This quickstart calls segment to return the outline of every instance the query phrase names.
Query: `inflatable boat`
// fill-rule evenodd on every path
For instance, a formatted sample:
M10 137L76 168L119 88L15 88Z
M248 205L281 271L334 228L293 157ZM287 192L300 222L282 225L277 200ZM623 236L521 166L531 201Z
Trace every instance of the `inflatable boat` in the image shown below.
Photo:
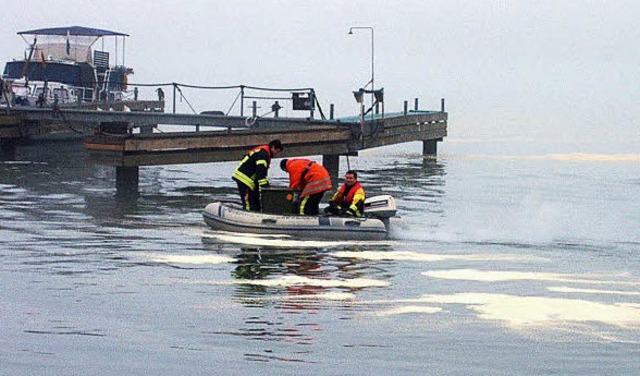
M336 216L309 216L245 211L239 204L227 202L215 202L206 206L203 213L204 221L214 230L248 233L267 234L285 234L295 237L304 238L340 240L381 240L387 238L389 232L390 218L396 215L396 206L393 197L389 195L382 195L369 198L365 201L365 217L360 218Z

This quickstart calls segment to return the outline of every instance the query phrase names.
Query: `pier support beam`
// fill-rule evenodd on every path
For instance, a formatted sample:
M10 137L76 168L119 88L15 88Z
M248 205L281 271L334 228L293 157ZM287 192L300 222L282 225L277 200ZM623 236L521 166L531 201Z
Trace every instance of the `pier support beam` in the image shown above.
M339 161L340 155L322 155L322 164L329 173L333 187L337 187L339 176Z
M137 197L139 193L138 194L139 178L139 167L135 166L131 167L117 166L116 169L116 195L122 197Z
M424 156L436 156L437 154L437 144L438 140L423 140L422 143L423 143L422 154Z
M140 126L140 134L151 134L153 133L153 129L157 127L157 125L143 125L145 126Z
M15 143L10 140L0 140L0 160L3 160L7 161L11 160L15 160L16 152L16 147Z

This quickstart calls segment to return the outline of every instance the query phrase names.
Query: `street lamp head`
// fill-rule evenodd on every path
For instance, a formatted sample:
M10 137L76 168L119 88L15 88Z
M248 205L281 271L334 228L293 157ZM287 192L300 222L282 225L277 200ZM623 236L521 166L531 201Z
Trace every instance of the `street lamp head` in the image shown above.
M352 26L349 30L348 35L352 35L353 33L353 28Z

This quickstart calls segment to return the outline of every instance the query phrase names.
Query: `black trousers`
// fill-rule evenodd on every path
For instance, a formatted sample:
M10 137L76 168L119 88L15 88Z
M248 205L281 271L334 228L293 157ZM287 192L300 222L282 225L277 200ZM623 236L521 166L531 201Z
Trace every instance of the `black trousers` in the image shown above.
M298 204L298 213L304 215L319 215L319 205L325 192L321 192L319 193L313 194L309 196L304 197Z
M243 208L248 211L261 211L261 205L260 198L259 189L256 185L257 190L255 191L251 190L250 188L243 184L237 181L238 190L242 201Z

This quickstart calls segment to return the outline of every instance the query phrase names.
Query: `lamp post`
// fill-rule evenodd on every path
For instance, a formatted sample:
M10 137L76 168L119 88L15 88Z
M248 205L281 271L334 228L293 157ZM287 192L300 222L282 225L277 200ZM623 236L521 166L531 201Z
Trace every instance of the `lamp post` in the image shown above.
M352 35L354 30L362 29L369 30L370 30L371 34L371 89L372 93L375 89L374 80L375 71L374 70L374 28L371 26L352 26L354 27L350 27L348 35ZM372 96L372 107L374 103L373 95ZM373 117L373 107L372 109L372 119Z

